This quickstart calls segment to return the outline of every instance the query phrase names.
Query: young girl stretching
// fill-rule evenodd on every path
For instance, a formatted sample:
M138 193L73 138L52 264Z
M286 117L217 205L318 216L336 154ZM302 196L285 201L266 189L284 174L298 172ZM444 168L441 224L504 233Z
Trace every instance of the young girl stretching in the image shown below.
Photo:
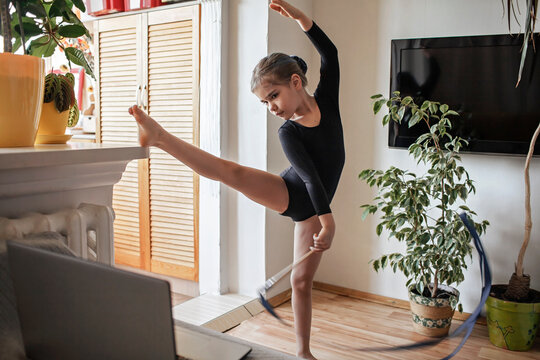
M335 232L335 222L329 205L335 193L345 160L343 133L339 110L338 90L339 86L339 67L336 47L316 24L301 11L282 0L272 0L269 7L284 16L296 20L321 55L320 82L312 96L306 90L307 80L305 74L308 66L302 59L279 53L272 54L262 59L254 69L251 84L252 91L269 110L272 114L285 120L278 132L283 149L291 165L278 176L216 157L172 135L136 106L128 109L142 129L139 140L142 146L155 146L169 153L202 176L219 181L239 191L254 201L291 218L295 222L294 239L294 260L298 259L311 249L316 252L295 268L291 274L292 304L297 342L297 356L307 359L315 359L309 348L312 312L311 294L314 275L322 257L322 252L330 248Z

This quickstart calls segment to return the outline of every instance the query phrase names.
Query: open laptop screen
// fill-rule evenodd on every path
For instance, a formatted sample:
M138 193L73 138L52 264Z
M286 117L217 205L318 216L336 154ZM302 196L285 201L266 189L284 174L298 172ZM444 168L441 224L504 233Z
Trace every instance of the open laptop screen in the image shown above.
M169 282L117 269L101 264L8 242L8 259L14 286L22 333L27 356L33 360L48 359L175 359L176 355L171 310Z

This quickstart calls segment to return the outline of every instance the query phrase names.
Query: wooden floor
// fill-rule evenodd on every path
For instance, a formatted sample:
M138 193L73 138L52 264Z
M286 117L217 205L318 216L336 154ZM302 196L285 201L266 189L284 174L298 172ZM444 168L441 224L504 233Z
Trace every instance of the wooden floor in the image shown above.
M312 351L319 360L364 359L407 359L416 360L440 359L451 353L461 339L448 340L435 346L417 350L409 350L382 352L369 352L357 350L360 348L402 345L427 339L413 332L410 313L406 310L321 291L315 289L313 296ZM227 332L228 334L291 354L295 354L295 338L293 329L282 325L265 312L259 314ZM538 337L533 349L527 352L513 352L495 347L489 342L486 326L476 325L468 341L454 359L474 359L505 360L540 359L540 341ZM287 321L292 322L292 312L290 300L276 309L279 315ZM462 322L454 321L452 330Z
M192 297L187 295L182 294L173 292L171 292L171 302L173 307L186 301L192 299Z

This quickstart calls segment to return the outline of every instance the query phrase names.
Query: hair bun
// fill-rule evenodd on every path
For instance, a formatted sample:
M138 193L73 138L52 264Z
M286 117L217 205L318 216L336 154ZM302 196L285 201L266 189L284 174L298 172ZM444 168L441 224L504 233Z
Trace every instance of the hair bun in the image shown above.
M291 55L290 57L294 59L298 64L303 73L306 74L308 67L305 61L301 58L295 55Z

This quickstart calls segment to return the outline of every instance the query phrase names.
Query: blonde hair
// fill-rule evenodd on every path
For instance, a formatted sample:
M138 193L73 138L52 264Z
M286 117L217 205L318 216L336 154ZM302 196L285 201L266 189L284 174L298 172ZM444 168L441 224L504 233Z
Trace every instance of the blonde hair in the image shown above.
M251 90L252 92L264 82L269 82L272 84L281 85L288 84L292 75L296 74L300 77L303 87L307 86L307 79L305 75L307 69L307 65L304 60L296 56L291 56L281 53L272 53L259 61L253 71L251 81Z

